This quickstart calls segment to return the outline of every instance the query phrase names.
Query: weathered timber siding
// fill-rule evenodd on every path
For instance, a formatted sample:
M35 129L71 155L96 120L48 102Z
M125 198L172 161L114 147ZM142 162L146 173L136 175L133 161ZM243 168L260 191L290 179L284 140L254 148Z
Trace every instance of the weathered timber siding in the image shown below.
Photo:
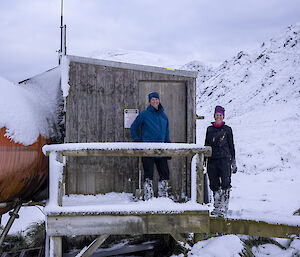
M141 113L149 99L141 97L141 89L154 91L158 85L162 105L165 101L167 107L172 102L174 107L165 110L170 120L170 132L172 142L182 142L195 143L195 78L190 77L125 68L107 66L88 62L85 57L83 62L71 59L70 63L69 80L70 90L67 98L66 121L66 142L122 142L131 141L130 129L124 129L123 113L124 109L138 108ZM134 192L138 185L138 158L128 157L68 157L66 172L66 194L93 194L111 192ZM174 195L179 199L183 195L190 195L190 168L186 158L177 157L169 161L171 176L170 182Z

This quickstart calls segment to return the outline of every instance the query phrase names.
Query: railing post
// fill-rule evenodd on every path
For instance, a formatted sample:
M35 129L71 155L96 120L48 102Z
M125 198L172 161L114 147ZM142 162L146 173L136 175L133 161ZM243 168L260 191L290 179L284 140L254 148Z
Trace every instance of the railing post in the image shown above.
M201 204L204 202L204 173L203 175L204 169L203 165L204 159L204 155L203 153L199 153L196 160L196 180L197 198L197 202Z
M63 164L62 162L58 162L58 160L61 161L63 160L61 154L56 152L51 151L49 157L49 163L50 161L49 168L49 204L58 206L62 206L62 197L63 181L62 176Z
M62 247L62 237L55 236L51 236L50 239L50 257L61 257L63 256Z

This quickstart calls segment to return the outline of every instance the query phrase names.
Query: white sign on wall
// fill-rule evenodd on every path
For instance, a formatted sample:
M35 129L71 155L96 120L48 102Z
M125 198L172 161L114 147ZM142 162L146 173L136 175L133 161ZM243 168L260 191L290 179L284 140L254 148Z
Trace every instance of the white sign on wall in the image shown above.
M137 109L124 109L124 128L130 128L133 122L138 115L139 114L139 110Z

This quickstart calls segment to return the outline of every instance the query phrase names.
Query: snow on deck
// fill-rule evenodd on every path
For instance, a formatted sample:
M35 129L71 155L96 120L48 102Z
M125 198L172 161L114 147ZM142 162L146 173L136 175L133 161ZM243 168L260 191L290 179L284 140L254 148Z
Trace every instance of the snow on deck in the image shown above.
M111 192L111 193L95 195L75 195L63 196L63 206L50 205L48 204L45 208L45 215L77 215L75 214L83 215L91 214L95 215L108 214L125 214L162 213L168 214L169 213L182 213L188 211L211 211L213 208L212 204L199 204L193 201L189 201L185 203L177 203L168 198L153 198L147 201L132 201L133 197L132 194L126 193L119 193ZM240 211L229 210L227 219L238 219L259 221L263 221L272 224L281 224L293 226L300 226L300 216L278 215L273 215L268 212L264 212L260 211L254 212L242 210Z
M132 194L126 193L116 193L112 192L107 194L100 194L95 196L89 195L72 195L63 197L63 206L47 205L45 209L45 214L58 213L70 214L73 213L95 213L99 214L108 213L121 213L125 214L136 213L180 213L186 211L207 211L209 210L208 206L195 203L191 201L184 203L176 203L168 198L154 198L147 201L142 201L142 200L135 202L132 199Z

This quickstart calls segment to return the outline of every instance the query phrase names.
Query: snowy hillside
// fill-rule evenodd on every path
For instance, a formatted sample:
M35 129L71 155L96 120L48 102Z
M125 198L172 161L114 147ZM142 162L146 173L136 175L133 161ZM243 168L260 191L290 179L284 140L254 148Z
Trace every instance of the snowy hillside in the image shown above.
M180 67L180 69L185 70L197 71L198 72L197 83L199 85L211 78L214 74L216 70L215 68L211 67L206 65L200 61L198 61L194 60Z
M252 173L258 173L266 171L286 171L290 169L295 169L300 166L300 138L298 130L300 115L300 24L288 28L285 33L265 44L253 54L249 55L241 52L231 60L224 62L216 71L213 77L202 84L198 84L197 113L206 117L206 125L212 120L214 106L220 104L226 108L226 120L233 127L238 155L237 160L241 172ZM204 133L202 129L201 138Z
M266 219L271 219L281 216L291 216L300 206L300 176L299 172L300 162L300 136L298 132L298 127L300 123L300 98L299 94L300 84L300 24L288 28L284 33L264 44L254 54L248 55L241 52L231 60L225 62L217 69L212 77L203 83L197 85L197 111L199 115L204 115L206 120L198 122L197 137L198 142L203 144L206 128L213 119L213 113L215 105L221 105L225 107L225 121L233 128L236 151L236 157L239 172L231 178L233 187L230 208L233 216L239 216L250 218L258 218L264 215Z

